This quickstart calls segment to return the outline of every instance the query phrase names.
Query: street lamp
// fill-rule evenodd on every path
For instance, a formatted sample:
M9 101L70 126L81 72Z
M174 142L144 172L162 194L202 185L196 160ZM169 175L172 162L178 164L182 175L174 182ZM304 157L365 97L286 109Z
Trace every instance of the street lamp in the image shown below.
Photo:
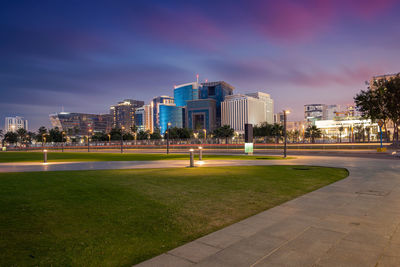
M93 129L89 129L88 132L87 140L87 144L88 152L90 152L90 148L89 137L89 133L91 136L92 130Z
M283 128L284 132L284 158L288 157L287 156L287 114L290 114L290 111L288 110L283 110L284 120L284 130Z
M65 133L66 132L62 131L62 152L64 152L64 139Z
M169 154L169 126L171 126L171 124L169 121L167 124L167 131L166 129L167 137L167 154Z
M121 135L120 133L121 139L121 153L123 153L123 132L125 128L123 125L121 128Z

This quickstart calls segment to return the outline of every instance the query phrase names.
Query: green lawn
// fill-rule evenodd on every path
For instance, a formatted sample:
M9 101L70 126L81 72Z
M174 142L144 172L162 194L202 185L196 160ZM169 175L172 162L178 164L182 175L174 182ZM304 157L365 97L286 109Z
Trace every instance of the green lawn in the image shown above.
M100 153L94 152L90 153L84 152L48 152L48 162L55 162L78 161L139 161L162 160L166 160L189 159L189 154L155 154L143 153L139 154L129 153ZM34 162L43 161L43 152L0 152L0 162ZM203 155L203 159L236 159L240 160L261 159L282 159L282 157L272 156L263 156L231 155ZM196 153L196 159L198 156L197 151Z
M219 167L195 168L116 170L15 173L0 173L0 262L2 266L130 266L233 223L311 191L346 177L348 173L345 169L314 167L296 169L292 166L249 166L227 168Z

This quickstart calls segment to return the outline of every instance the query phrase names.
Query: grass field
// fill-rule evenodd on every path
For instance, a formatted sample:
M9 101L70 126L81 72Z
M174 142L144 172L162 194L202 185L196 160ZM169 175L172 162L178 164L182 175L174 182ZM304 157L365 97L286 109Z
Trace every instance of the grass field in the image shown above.
M223 168L221 167L199 168L81 171L20 173L0 173L0 262L2 266L130 266L257 213L341 179L349 175L345 169L314 167L307 169L297 169L292 166L248 166Z
M140 161L163 160L171 160L188 159L188 154L155 154L143 153L139 154L129 153L108 153L66 152L48 152L48 161L51 162L96 161ZM0 152L0 162L38 162L43 161L43 152ZM231 155L203 155L203 159L235 159L240 160L263 159L283 159L282 157L274 156L263 156ZM198 158L198 154L196 153L195 157Z

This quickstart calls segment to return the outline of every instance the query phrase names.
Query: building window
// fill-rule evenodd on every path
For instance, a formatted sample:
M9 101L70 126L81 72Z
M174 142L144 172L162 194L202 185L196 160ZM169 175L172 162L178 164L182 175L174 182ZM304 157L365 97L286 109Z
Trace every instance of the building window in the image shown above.
M215 96L215 86L210 86L212 87L208 87L208 96Z

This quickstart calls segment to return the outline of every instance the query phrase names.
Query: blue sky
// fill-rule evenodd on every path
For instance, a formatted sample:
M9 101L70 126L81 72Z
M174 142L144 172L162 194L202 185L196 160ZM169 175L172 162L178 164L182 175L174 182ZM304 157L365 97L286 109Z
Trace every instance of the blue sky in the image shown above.
M107 113L110 105L127 98L149 101L153 97L159 95L173 95L173 85L194 81L198 72L201 80L223 80L236 87L236 93L259 91L270 93L276 102L276 112L286 107L293 110L290 120L302 119L303 105L309 103L350 104L354 95L365 87L364 81L377 74L400 72L399 34L400 30L399 4L393 0L354 0L260 1L196 1L43 1L2 1L0 11L0 118L10 115L21 115L29 119L31 131L42 125L49 126L48 114L62 110L76 112Z

